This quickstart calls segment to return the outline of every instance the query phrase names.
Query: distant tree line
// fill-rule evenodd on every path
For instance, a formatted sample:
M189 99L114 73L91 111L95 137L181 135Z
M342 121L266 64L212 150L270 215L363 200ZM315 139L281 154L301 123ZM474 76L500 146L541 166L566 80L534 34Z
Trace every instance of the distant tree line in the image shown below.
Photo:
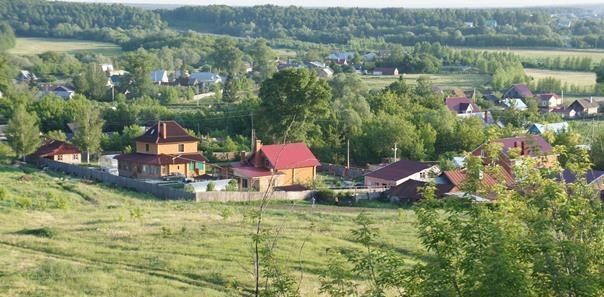
M14 32L11 27L7 23L3 22L1 23L0 24L0 52L2 52L6 50L14 47L16 43L16 38Z
M246 37L285 38L321 43L346 44L351 38L383 38L386 42L409 44L424 41L460 46L524 46L557 47L568 45L581 48L592 47L604 47L604 27L601 19L577 20L571 28L560 28L552 14L558 13L583 12L581 9L569 8L477 9L453 9L421 10L397 8L374 9L364 8L340 8L316 9L290 6L286 7L273 6L235 7L212 5L208 6L182 7L172 10L159 10L159 15L172 26L206 32Z

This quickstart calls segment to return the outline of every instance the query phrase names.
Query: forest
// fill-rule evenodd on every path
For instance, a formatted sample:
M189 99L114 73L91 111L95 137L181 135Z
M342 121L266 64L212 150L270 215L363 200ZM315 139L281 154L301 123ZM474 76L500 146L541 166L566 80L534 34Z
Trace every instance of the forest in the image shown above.
M192 29L197 31L246 37L287 38L318 43L346 44L353 38L375 39L393 43L412 44L423 41L460 46L517 46L560 47L568 45L579 48L604 47L603 37L604 31L601 18L580 19L573 24L572 29L559 27L558 22L552 15L558 14L583 13L581 9L567 8L479 9L443 9L431 10L392 8L380 9L358 8L339 8L317 9L298 7L261 6L247 7L231 7L214 5L210 6L182 7L172 10L159 10L160 15L170 26Z

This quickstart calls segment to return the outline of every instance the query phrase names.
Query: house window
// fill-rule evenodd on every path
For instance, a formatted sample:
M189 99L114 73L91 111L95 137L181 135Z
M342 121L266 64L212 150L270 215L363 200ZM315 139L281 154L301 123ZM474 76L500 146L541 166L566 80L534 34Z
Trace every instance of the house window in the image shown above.
M145 144L145 151L148 152L149 152L150 148L149 144Z
M79 158L79 154L74 154L73 156L73 160L78 160Z
M426 172L420 172L420 177L421 179L425 179L426 177Z
M57 160L63 160L63 155L59 154L61 155L57 155Z
M161 169L161 173L162 175L166 175L167 174L166 170L166 166L162 166Z
M242 179L241 182L241 186L243 189L247 189L248 187L248 180L246 179Z
M178 152L184 152L185 149L184 144L179 144L178 147Z

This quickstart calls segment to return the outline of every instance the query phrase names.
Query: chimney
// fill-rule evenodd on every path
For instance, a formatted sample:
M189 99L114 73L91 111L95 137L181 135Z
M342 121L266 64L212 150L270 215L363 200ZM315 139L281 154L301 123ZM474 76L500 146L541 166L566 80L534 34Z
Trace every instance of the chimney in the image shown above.
M521 155L524 156L528 155L528 148L523 140L521 143Z
M485 124L488 123L488 111L484 111L484 122Z
M519 146L519 142L518 141L514 141L514 148L517 148Z
M254 148L254 152L258 152L262 147L262 141L258 139L256 139Z
M161 124L161 134L163 139L166 139L167 137L166 124L167 123L163 122Z
M245 163L246 159L246 153L245 151L241 151L240 154L240 161L242 164Z

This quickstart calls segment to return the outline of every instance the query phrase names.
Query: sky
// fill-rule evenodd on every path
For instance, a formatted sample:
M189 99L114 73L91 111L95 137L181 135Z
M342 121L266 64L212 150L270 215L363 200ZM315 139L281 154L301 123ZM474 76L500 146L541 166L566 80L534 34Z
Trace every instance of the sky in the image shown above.
M534 6L552 6L586 4L600 4L604 5L604 0L508 0L504 1L500 0L397 0L349 0L347 1L339 0L237 0L77 0L77 2L98 2L113 3L162 4L204 5L213 4L221 4L233 6L247 6L267 4L286 6L292 5L310 7L332 7L336 6L343 7L395 7L418 8L471 7L469 8L490 7L511 7Z

